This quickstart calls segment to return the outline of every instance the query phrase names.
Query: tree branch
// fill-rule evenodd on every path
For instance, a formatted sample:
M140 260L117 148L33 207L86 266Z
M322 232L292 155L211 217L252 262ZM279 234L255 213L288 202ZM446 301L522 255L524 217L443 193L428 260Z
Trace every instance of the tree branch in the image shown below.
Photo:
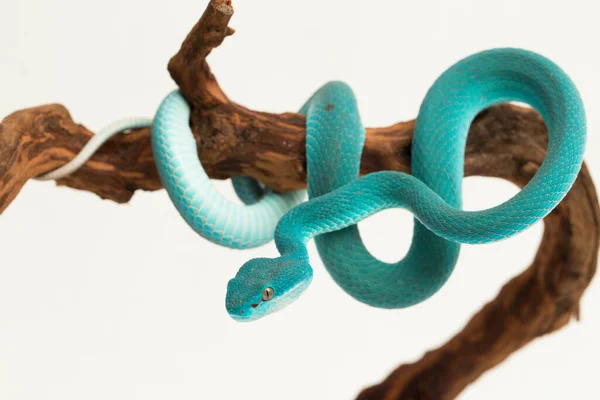
M562 203L546 218L544 236L534 262L524 273L510 281L492 302L485 306L460 333L445 345L428 353L421 360L400 367L381 383L362 392L358 399L452 399L482 374L537 337L555 331L568 323L572 315L578 316L579 301L596 270L600 232L600 213L595 188L585 165L574 187ZM210 71L205 57L234 31L227 26L233 13L230 0L211 0L203 15L169 63L169 72L192 107L191 126L198 144L199 155L209 176L218 180L238 175L252 176L280 192L305 187L305 119L297 113L272 114L250 110L229 100ZM93 134L74 122L66 109L59 105L46 105L15 112L0 123L0 213L14 199L27 180L62 166L73 158ZM522 186L535 174L545 155L547 133L542 118L532 109L500 104L481 113L471 126L465 156L465 174L501 177ZM126 203L136 190L156 190L162 187L155 168L150 143L150 129L141 129L110 139L81 169L57 184L93 192L106 199ZM380 170L410 171L410 152L414 120L387 127L368 129L361 167L362 174Z

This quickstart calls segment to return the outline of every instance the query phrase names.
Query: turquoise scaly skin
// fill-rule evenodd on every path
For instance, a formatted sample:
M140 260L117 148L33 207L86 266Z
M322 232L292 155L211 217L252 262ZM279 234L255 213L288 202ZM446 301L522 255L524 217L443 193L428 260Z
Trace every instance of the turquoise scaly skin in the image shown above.
M236 194L246 205L240 205L229 201L216 190L199 161L197 145L189 125L190 107L179 91L174 91L163 100L152 123L151 142L159 176L170 198L181 215L191 228L206 239L223 246L238 249L258 247L272 240L275 227L280 218L288 211L303 200L305 196L304 191L298 191L278 194L267 188L265 190L256 180L246 177L237 177L232 179Z
M516 235L546 216L563 198L572 186L582 165L586 134L585 112L578 91L567 75L551 61L537 54L517 49L493 49L465 58L450 68L438 78L426 95L417 117L412 148L412 176L400 172L386 171L369 174L359 179L358 175L365 134L353 93L344 83L336 82L325 85L307 102L301 111L307 115L307 140L306 145L309 201L292 209L276 224L275 241L281 256L273 259L261 258L248 261L227 285L226 310L237 321L251 321L280 310L294 301L310 284L313 276L305 244L314 237L321 258L332 277L346 292L361 302L380 308L403 308L422 302L438 291L451 275L458 257L461 243L477 244L498 241ZM517 100L529 104L540 112L549 130L548 153L538 172L518 194L500 205L481 211L461 211L461 187L465 146L469 126L479 112L495 104ZM401 207L413 213L415 220L412 245L404 259L394 264L383 263L372 256L362 242L356 224L371 215L392 207Z

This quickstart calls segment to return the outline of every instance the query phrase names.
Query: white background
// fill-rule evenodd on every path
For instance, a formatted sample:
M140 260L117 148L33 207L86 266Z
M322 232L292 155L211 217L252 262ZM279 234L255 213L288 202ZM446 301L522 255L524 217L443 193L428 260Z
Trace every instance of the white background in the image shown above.
M381 381L399 363L414 360L455 334L484 302L491 300L507 280L522 271L531 261L541 237L541 223L512 240L485 246L464 246L457 269L446 286L431 300L407 310L388 311L372 309L353 300L334 284L310 245L315 278L310 289L293 307L250 325L233 322L224 310L225 285L243 263L251 257L277 255L273 245L243 252L217 247L194 234L177 214L165 192L137 193L129 205L117 205L89 193L55 187L54 183L29 182L0 220L0 400L159 399L351 399L363 386ZM355 89L366 126L381 126L415 117L422 98L436 77L454 62L479 50L502 46L522 47L547 55L565 69L579 87L588 111L590 133L586 158L596 182L600 185L600 112L600 52L596 51L599 34L596 3L588 0L439 1L237 0L231 25L238 31L208 58L227 95L250 108L278 112L296 110L313 91L330 79L344 80ZM205 8L206 0L147 1L143 0L2 0L0 7L0 118L22 108L55 102L67 105L75 120L94 130L115 119L133 115L152 116L161 99L174 87L165 66ZM600 287L596 278L582 300L582 323L574 323L557 333L538 340L477 381L462 394L460 399L598 399L597 360L600 353ZM370 249L383 260L398 260L409 247L413 223L408 213L393 209L359 224ZM465 209L480 209L499 203L517 192L514 186L498 179L468 178L464 184ZM233 198L228 182L217 182L224 193Z

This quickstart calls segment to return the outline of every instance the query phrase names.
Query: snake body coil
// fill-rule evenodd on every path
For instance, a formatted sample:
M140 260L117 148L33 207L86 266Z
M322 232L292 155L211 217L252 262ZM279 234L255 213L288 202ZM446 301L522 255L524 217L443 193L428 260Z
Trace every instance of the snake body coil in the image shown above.
M331 276L346 292L361 302L380 308L404 308L424 301L440 289L452 273L458 257L461 243L485 243L502 240L523 231L548 214L569 191L582 165L586 134L585 112L578 91L570 79L557 65L540 55L519 49L492 49L463 59L441 75L426 94L416 121L412 146L412 175L390 171L378 172L359 178L359 170L365 135L354 94L348 86L340 82L329 83L316 92L300 111L306 115L307 135L306 141L308 202L301 204L305 192L275 193L248 177L233 177L234 189L245 205L229 202L213 187L199 160L197 146L189 125L190 107L178 91L170 93L161 104L152 123L152 146L160 178L176 208L191 228L212 242L234 248L251 248L267 243L274 237L280 257L253 259L242 266L227 288L226 307L233 319L244 321L254 320L283 308L294 301L309 285L313 276L305 244L314 237L320 255ZM547 155L538 172L518 194L500 205L481 211L462 211L461 187L465 146L470 124L478 113L492 105L509 101L519 101L531 105L541 113L550 133ZM371 215L391 207L403 207L415 215L412 244L405 258L396 264L383 263L372 256L363 244L356 224ZM64 167L38 179L57 179L76 170L111 134L148 125L149 120L129 119L109 126L87 144L79 156Z
M300 191L277 194L268 189L263 189L255 180L245 177L233 178L234 188L239 197L247 205L239 205L229 201L219 193L210 181L199 160L197 145L189 126L190 108L188 104L178 91L173 91L160 105L152 126L152 146L160 178L172 201L183 218L200 235L213 242L228 247L240 249L256 247L271 241L276 224L287 211L302 201L304 193Z
M234 319L244 321L253 320L285 307L304 291L313 277L305 244L314 237L323 263L336 282L349 294L363 303L382 308L403 308L419 303L439 290L453 271L459 252L459 243L479 244L502 240L523 231L548 214L564 197L574 182L582 164L586 132L585 114L579 94L568 76L555 64L540 55L517 49L494 49L467 57L453 66L438 78L425 97L416 121L412 150L412 175L384 170L358 178L364 133L353 94L347 86L337 82L326 85L311 98L302 110L307 116L307 159L309 200L288 212L277 225L275 239L281 257L274 259L259 258L248 261L229 283L226 302L227 311ZM549 132L548 153L538 172L518 194L500 205L481 211L461 211L461 188L464 153L469 126L477 114L492 105L509 101L519 101L531 105L541 113ZM356 224L370 215L391 207L403 207L415 215L412 245L405 258L396 264L383 263L372 256L362 243ZM274 294L267 301L263 295L268 288Z

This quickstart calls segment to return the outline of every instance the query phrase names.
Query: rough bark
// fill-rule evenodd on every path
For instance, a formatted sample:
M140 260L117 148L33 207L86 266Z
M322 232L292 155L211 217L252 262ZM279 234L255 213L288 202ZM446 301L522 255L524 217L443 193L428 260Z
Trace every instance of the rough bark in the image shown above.
M578 314L579 301L596 270L600 229L600 212L593 182L584 165L576 183L566 198L546 219L543 239L533 264L522 274L507 283L495 299L480 310L462 331L442 347L428 352L421 360L401 366L382 382L361 392L358 399L453 399L470 383L535 338L561 328ZM273 114L251 110L229 100L210 71L205 57L234 31L227 25L233 13L230 0L212 0L203 15L169 63L169 71L192 106L191 125L198 144L199 154L208 175L219 180L238 175L251 176L280 191L305 187L304 117L295 113ZM93 133L74 122L64 106L54 104L18 111L5 118L0 125L0 213L8 206L28 179L59 167L73 158ZM547 132L541 116L531 109L509 105L499 105L482 112L471 126L465 157L465 175L501 177L522 186L535 174L545 155ZM148 129L140 129L125 135L119 135L108 141L86 165L69 177L59 180L57 184L94 192L103 198L126 203L137 190L156 190L162 187L154 165ZM381 169L410 172L410 150L414 120L382 128L368 128L361 169L362 175Z

